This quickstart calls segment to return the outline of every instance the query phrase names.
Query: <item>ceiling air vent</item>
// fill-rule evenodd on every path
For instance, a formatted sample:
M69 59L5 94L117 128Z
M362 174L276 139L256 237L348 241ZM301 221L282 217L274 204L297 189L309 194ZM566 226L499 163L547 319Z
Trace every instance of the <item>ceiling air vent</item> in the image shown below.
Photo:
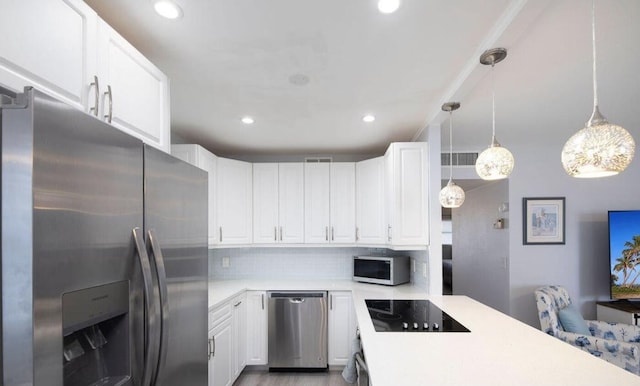
M478 152L453 152L452 157L453 162L452 166L474 166L476 161L478 157ZM450 153L441 153L441 166L450 166Z
M332 157L305 157L305 163L328 163L332 162Z

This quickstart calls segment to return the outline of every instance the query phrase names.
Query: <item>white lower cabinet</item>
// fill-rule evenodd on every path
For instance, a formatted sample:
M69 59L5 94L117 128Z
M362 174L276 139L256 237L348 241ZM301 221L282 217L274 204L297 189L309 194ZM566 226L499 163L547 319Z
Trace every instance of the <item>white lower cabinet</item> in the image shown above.
M209 314L210 323L209 338L209 376L208 386L228 386L232 385L234 380L232 376L232 325L231 310L228 303L226 303Z
M268 327L266 291L247 291L246 301L247 305L247 365L266 365L268 362Z
M209 313L209 367L208 386L231 386L235 381L246 365L246 331L247 326L246 311L246 296L244 292L222 304Z
M329 365L346 365L352 354L352 342L356 335L357 323L351 292L349 291L329 291L329 298L328 329L328 361Z

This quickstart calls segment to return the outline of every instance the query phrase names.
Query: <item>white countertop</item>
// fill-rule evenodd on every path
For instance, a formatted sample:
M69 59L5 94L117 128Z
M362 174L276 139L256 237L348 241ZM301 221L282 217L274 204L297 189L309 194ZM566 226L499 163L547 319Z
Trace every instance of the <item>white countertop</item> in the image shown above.
M350 290L352 293L363 346L373 386L452 385L530 385L534 386L545 385L640 385L640 377L608 363L465 296L429 296L424 290L408 285L393 287L356 283L348 280L328 281L291 281L236 280L209 283L209 304L210 308L244 290ZM375 332L364 299L428 299L468 328L471 333L425 333Z

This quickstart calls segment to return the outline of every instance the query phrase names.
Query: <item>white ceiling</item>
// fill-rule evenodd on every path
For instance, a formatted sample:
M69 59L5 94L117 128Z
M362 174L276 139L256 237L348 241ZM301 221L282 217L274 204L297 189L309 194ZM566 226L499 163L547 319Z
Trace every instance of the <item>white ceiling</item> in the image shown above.
M439 106L444 102L457 99L463 106L454 113L454 149L479 151L489 145L491 128L491 96L490 67L479 65L478 58L485 49L501 46L509 50L507 58L495 67L497 137L506 148L525 130L539 131L541 143L560 127L567 127L566 138L583 125L591 113L591 0L403 0L400 9L390 16L378 13L375 0L176 0L184 10L184 17L173 22L155 15L151 0L85 0L102 17L171 78L172 132L186 141L199 143L218 154L381 154L391 141L410 141L431 124L449 125ZM601 111L614 122L628 128L639 142L640 115L636 107L640 97L640 0L601 0L597 2L598 69ZM301 73L310 79L307 85L292 85L290 77ZM362 123L361 116L370 113L378 118L371 124ZM239 121L245 114L254 117L255 124L247 126ZM442 142L448 150L448 135L443 130Z

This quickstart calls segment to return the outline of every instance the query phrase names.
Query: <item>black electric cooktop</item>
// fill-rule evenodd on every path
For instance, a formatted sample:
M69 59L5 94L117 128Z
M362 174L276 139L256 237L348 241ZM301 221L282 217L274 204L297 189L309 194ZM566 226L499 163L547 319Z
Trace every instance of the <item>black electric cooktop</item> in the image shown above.
M400 300L378 299L365 300L376 332L469 332L471 331L438 307L427 300Z

